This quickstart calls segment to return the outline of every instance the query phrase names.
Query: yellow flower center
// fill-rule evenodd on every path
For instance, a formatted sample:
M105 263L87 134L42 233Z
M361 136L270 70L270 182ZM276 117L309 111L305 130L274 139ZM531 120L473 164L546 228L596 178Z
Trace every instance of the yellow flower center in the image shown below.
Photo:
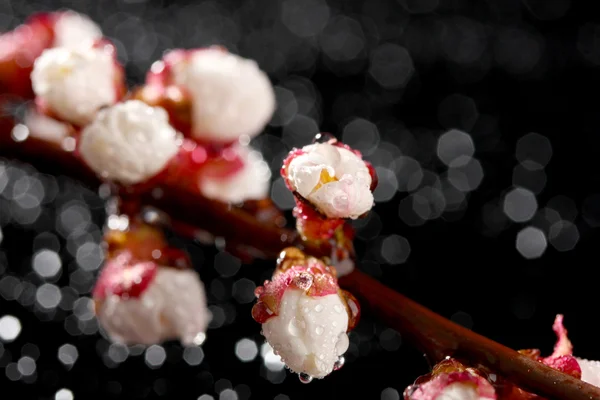
M315 192L321 187L325 184L332 182L334 182L338 180L335 176L331 176L328 171L327 169L323 169L321 172L319 181L312 191L311 194Z

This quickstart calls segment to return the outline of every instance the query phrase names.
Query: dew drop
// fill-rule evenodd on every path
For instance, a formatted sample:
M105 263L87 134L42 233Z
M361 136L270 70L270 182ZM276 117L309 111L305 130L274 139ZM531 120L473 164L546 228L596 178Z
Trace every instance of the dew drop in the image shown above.
M289 323L288 328L288 330L289 334L295 337L301 336L300 335L305 326L304 321L300 321L295 318Z
M345 196L338 196L333 199L333 205L335 209L340 210L344 210L348 209L349 205L349 201L348 196L343 195Z
M314 309L315 309L316 312L321 312L323 309L324 308L322 304L317 304Z
M312 143L326 143L332 141L337 141L337 140L334 135L330 134L332 133L322 132L324 133L318 133L313 139Z
M334 304L334 309L338 314L341 313L342 313L342 307L340 305L336 304L335 306Z
M343 367L345 363L345 358L342 356L340 356L336 362L335 361L333 369L337 371Z
M307 384L313 381L313 377L305 373L300 373L298 374L300 382Z
M324 331L324 328L320 325L316 327L315 331L317 335L322 335Z

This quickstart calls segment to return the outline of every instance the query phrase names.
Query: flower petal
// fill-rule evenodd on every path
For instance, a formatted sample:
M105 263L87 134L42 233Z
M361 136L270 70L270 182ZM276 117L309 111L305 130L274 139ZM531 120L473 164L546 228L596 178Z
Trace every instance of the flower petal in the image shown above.
M563 315L558 314L553 325L553 329L557 336L557 341L554 348L554 351L551 357L555 357L573 354L573 347L570 341L567 336L568 332L563 324Z
M589 383L595 386L600 387L600 361L596 361L577 358L577 362L578 362L581 369L581 379L585 382Z

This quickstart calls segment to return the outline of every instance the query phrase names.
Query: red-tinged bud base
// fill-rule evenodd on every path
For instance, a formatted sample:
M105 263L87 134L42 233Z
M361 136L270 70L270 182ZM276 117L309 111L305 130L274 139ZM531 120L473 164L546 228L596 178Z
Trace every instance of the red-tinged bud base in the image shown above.
M336 236L336 232L341 228L343 228L345 222L343 219L327 218L314 209L312 205L303 200L299 200L296 196L296 205L293 211L293 215L296 219L296 227L298 231L302 236L304 240L317 242L330 240Z
M155 262L151 261L140 262L135 260L130 251L123 251L114 258L108 260L105 265L99 277L93 292L93 297L97 300L101 300L111 295L115 295L125 299L130 298L138 298L146 289L155 277L158 266Z
M320 297L338 293L346 307L349 318L348 331L356 326L360 318L360 305L354 296L347 292L340 289L337 280L335 268L329 266L317 258L308 256L298 249L293 247L285 249L281 252L271 281L265 281L264 285L256 288L255 295L258 300L252 310L252 315L255 320L262 324L272 317L278 315L280 302L287 288L294 288L305 292L309 297Z
M170 267L181 269L185 269L192 268L191 262L187 254L182 250L170 246L161 230L155 227L134 220L126 230L108 229L104 235L104 242L106 247L107 259L116 258L121 252L127 252L131 255L133 260L140 261L153 261L160 265Z
M122 192L130 195L148 192L163 185L171 185L186 189L191 192L199 192L201 179L225 179L234 175L243 169L245 165L243 159L237 152L235 147L225 147L203 146L189 139L184 139L179 151L170 161L161 172L145 182L120 188Z

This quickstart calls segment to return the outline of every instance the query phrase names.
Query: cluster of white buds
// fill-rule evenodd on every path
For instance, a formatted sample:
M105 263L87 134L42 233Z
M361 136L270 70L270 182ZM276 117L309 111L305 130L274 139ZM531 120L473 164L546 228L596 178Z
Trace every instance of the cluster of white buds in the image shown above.
M38 107L42 112L58 119L81 127L80 154L89 167L104 179L127 185L139 184L153 178L171 163L196 177L195 188L208 198L227 203L241 203L248 200L259 200L268 197L271 173L262 155L248 147L248 140L262 130L272 115L274 108L274 92L268 79L255 63L220 49L176 50L166 55L164 61L157 62L164 67L159 74L155 65L148 77L148 86L159 91L175 85L189 96L191 127L180 132L175 128L182 126L168 108L143 104L133 99L119 104L122 90L122 70L115 61L114 47L100 41L100 45L72 47L62 46L45 50L36 61L31 77ZM191 142L191 146L206 148L204 158L199 161L198 152L193 155L194 162L184 165L182 160L174 159L185 141ZM86 23L80 17L69 15L74 22L69 26L84 29ZM191 147L188 142L182 152Z
M117 63L115 47L103 40L100 29L85 17L72 13L61 13L53 19L53 44L36 59L30 76L36 99L37 122L52 119L71 127L77 142L78 156L102 179L126 186L139 185L140 190L162 183L161 179L193 178L195 189L209 198L230 204L262 199L268 196L270 170L262 155L249 147L250 140L262 131L275 111L275 95L269 79L256 63L217 47L189 50L173 50L152 66L142 90L133 93L124 101L123 68ZM119 232L109 230L105 239L109 245L106 262L93 292L95 311L103 328L113 340L127 344L151 344L178 338L185 345L198 345L203 341L210 314L207 309L203 284L187 262L183 268L162 254L171 250L155 228L134 226ZM256 290L258 301L253 310L253 317L263 324L262 333L291 370L299 374L303 382L324 377L342 366L349 341L347 333L358 323L360 308L353 296L338 287L336 268L292 248L283 252L272 280ZM286 160L284 177L298 199L309 203L326 220L356 219L373 207L373 173L359 153L335 141L310 145L296 151ZM118 249L109 249L117 241Z
M267 197L270 186L270 169L260 153L249 148L249 141L263 130L273 114L275 106L274 90L266 74L260 70L255 62L231 53L220 47L210 47L204 49L172 50L152 66L145 88L146 100L164 105L171 116L171 122L180 129L185 136L204 146L224 149L234 154L240 163L240 168L232 172L216 174L203 174L199 180L200 191L208 198L229 203L239 203L249 200L259 200ZM180 93L178 100L173 100L173 93ZM181 108L186 108L185 118L181 114ZM161 104L160 97L170 100Z
M260 133L271 117L275 104L274 92L268 78L255 63L223 50L207 49L173 51L160 62L166 68L157 80L157 66L153 67L146 85L159 90L175 87L185 93L188 106L189 129L184 127L169 107L132 96L123 102L124 84L122 67L117 64L115 48L102 38L101 30L87 18L75 13L66 12L52 15L53 43L36 60L30 76L37 106L28 119L33 131L42 132L53 126L58 140L71 136L77 141L77 153L87 166L104 180L127 186L151 187L155 184L181 179L208 198L230 203L264 199L268 195L270 171L261 154L248 147L250 139ZM126 237L119 244L119 251L110 251L93 293L96 313L101 325L111 339L127 344L152 344L177 338L185 345L199 345L203 340L210 315L207 308L203 284L190 266L179 268L167 259L153 257L168 249L156 230L138 227L118 233L107 231L107 242L114 242L115 235Z

